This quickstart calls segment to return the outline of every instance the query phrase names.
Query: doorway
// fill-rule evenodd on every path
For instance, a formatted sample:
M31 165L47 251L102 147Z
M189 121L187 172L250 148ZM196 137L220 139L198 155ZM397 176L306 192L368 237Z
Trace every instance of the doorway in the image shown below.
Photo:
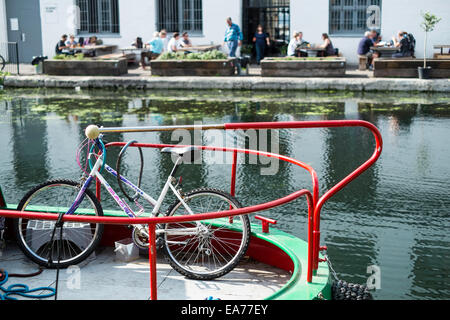
M8 34L8 42L17 42L19 51L19 62L24 63L31 63L33 56L38 56L42 54L42 45L41 22L39 0L6 0L6 10Z
M290 34L290 0L243 0L243 24L244 42L247 44L251 44L255 32L258 25L262 25L266 33L268 33L275 46L281 45L289 42Z

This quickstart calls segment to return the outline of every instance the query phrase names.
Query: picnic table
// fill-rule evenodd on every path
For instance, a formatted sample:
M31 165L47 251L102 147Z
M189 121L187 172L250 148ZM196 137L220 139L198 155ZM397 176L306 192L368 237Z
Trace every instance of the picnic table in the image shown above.
M219 46L221 45L197 45L199 46L185 47L176 49L179 51L187 51L191 52L195 51L200 52L205 52L215 50L221 47Z
M444 49L450 49L450 45L434 45L433 48L436 49L440 49L440 54L443 55L444 53Z
M147 47L139 48L132 46L128 47L124 47L119 49L121 51L125 54L127 52L137 52L141 53L142 52L146 52L150 51L150 48Z
M398 52L399 49L396 47L378 47L372 46L374 47L370 47L371 50L379 52L381 55L380 57L381 59L392 58L393 55Z
M73 49L75 51L80 51L83 53L94 53L94 57L95 56L106 54L110 54L114 52L117 48L117 45L86 45L83 47L81 47Z
M301 46L296 49L296 52L305 51L309 54L307 55L310 56L310 52L313 53L315 53L315 56L318 56L319 52L325 52L325 48L315 47L311 47Z

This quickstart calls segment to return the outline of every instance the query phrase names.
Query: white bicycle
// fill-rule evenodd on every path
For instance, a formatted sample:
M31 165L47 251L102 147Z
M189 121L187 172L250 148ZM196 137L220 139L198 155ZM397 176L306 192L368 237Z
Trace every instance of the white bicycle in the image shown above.
M144 200L153 206L152 216L161 215L160 209L169 190L178 198L169 208L165 216L188 215L211 212L218 212L242 207L236 198L225 192L215 189L203 188L184 193L181 189L181 179L177 180L174 176L186 157L195 158L200 151L196 147L164 148L160 152L177 155L175 164L157 200L146 193L140 188L143 164L143 154L140 148L141 169L137 186L120 174L121 159L128 147L136 141L131 141L122 148L117 161L116 171L106 164L106 149L102 140L102 136L97 134L88 156L91 171L87 178L80 182L65 180L52 180L39 185L28 192L21 201L18 207L19 211L36 210L63 215L103 215L102 206L92 191L88 189L96 177L125 214L130 217L139 217L145 214L144 208L139 201ZM250 224L247 214L234 217L192 222L172 223L157 226L156 233L158 245L163 247L170 265L180 273L192 279L209 280L220 277L230 272L239 262L248 248L250 237ZM52 234L55 222L20 219L15 220L15 231L19 245L25 254L36 263L52 268L57 267L65 267L79 263L88 257L98 245L103 233L103 224L78 224L66 222L59 238ZM127 203L120 198L102 175L103 169L115 177L128 200L134 202L140 212L134 212ZM135 244L141 248L148 248L148 227L144 225L133 226L132 237ZM100 155L94 152L94 145L102 151ZM133 192L132 197L127 193L124 186Z

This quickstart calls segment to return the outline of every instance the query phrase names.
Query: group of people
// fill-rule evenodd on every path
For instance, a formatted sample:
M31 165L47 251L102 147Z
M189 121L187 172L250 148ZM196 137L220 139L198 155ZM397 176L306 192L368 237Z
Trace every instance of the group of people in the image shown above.
M327 33L322 33L322 44L315 46L312 49L309 42L303 40L303 32L294 32L293 37L290 41L287 50L287 56L298 57L309 57L308 50L309 49L317 52L317 56L321 56L324 57L337 55L337 52L333 45L332 41Z
M415 52L415 40L412 34L404 31L399 31L397 36L392 37L392 39L389 43L383 42L380 34L376 30L366 31L364 36L359 43L357 51L358 55L367 57L367 67L369 70L373 70L373 62L375 58L379 58L381 54L376 48L386 46L396 48L398 51L392 55L392 58L396 58L413 57Z
M164 29L159 32L155 32L153 35L153 38L144 45L141 38L137 38L133 46L139 49L146 49L141 52L141 64L143 69L147 68L146 67L146 59L153 60L159 57L162 53L167 52L176 52L183 48L183 49L188 48L193 46L190 38L188 33L184 32L180 34L179 32L174 32L170 40L168 40L167 35L167 31ZM189 52L184 50L182 51Z
M63 34L60 39L55 48L55 52L57 55L64 54L68 55L72 55L80 51L79 48L82 48L88 45L95 45L98 43L98 39L96 36L92 36L86 39L84 37L80 37L77 42L74 35L67 36L67 34Z

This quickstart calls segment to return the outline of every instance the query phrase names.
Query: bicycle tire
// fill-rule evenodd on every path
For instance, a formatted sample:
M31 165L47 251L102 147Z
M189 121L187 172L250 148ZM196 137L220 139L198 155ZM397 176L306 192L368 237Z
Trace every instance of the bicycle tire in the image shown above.
M54 222L50 222L46 232L44 221L19 218L14 220L14 232L16 236L19 247L27 257L39 265L51 268L65 268L69 266L78 264L90 256L100 242L105 226L101 224L69 224L69 222L64 223L64 225L78 226L78 231L74 228L69 230L66 226L65 232L70 235L66 238L73 237L69 240L63 237L62 243L64 256L58 265L58 257L54 256L52 259L53 263L49 265L48 261L50 254L55 255L53 247L50 243L51 231L53 230ZM46 212L66 210L70 207L80 189L80 184L75 181L61 179L48 181L33 188L23 197L18 206L17 211L23 211L33 206L39 206L39 210ZM94 210L95 215L99 216L103 216L103 211L100 203L91 190L87 189L85 194L85 198L82 202L77 210L74 214L83 214L83 209L87 215L88 210ZM67 203L60 204L62 207L51 206L49 201L60 203L60 199L52 197L52 193L43 193L47 190L55 191L58 186L61 193L63 187L74 192L66 195ZM42 233L34 238L44 243L36 249L32 249L33 243L33 233L36 229ZM85 208L89 200L92 208ZM34 223L35 220L35 229L28 227ZM31 235L27 235L28 230L32 230ZM59 231L58 229L55 239L58 239ZM64 250L64 242L67 246L67 251ZM45 242L45 236L48 236L48 242ZM90 243L81 245L82 241ZM43 195L42 200L37 196ZM75 256L70 256L72 251ZM42 224L36 227L39 222ZM91 240L88 235L92 235ZM73 241L78 240L78 244ZM88 225L92 229L88 229ZM42 206L49 206L46 208Z
M177 271L188 278L198 280L212 280L223 276L233 270L238 264L247 251L249 244L251 232L249 219L247 215L235 216L231 224L228 217L224 218L205 221L201 224L208 228L207 234L197 234L194 236L172 236L166 232L164 234L164 250L169 264ZM193 199L203 196L212 197L223 201L221 207L225 204L224 210L228 210L230 205L235 209L243 207L238 200L229 194L216 189L204 188L194 190L184 195L183 199L195 213L201 213L221 211L216 209L204 208L202 204L202 209L196 210L191 207ZM205 266L203 267L188 265L193 255L186 261L182 261L188 252L197 250L198 254L191 262L196 263L193 261L201 258ZM176 214L178 209L181 208L188 214L186 210L179 200L170 206L166 216L172 216ZM196 222L191 223L170 223L165 225L163 229L185 228L188 224L191 228ZM230 261L216 269L211 269L212 265L216 266L216 262L220 262L227 254L231 257ZM177 248L186 242L191 244L186 244L181 248ZM185 252L182 257L178 257L180 253ZM239 234L242 234L242 239L239 238ZM231 251L238 246L235 252ZM203 268L211 270L198 270Z
M0 57L0 71L3 71L6 65L6 62L3 56L1 54Z

